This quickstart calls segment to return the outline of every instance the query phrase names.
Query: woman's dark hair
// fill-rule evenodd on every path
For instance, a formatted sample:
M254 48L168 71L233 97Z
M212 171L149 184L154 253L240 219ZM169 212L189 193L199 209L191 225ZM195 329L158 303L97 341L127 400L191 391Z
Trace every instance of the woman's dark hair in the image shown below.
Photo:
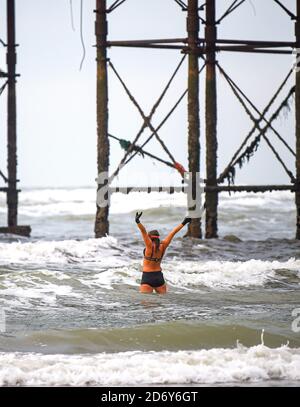
M150 239L154 242L156 250L158 250L160 245L160 238L152 238ZM150 236L159 236L159 232L156 230L152 230L147 234Z

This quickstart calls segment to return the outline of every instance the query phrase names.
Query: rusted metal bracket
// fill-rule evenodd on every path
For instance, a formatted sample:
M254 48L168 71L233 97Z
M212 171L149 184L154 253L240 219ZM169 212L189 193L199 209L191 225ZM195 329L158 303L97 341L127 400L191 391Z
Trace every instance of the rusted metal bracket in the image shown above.
M295 14L294 14L285 6L278 0L274 0L274 2L280 6L290 17L293 20L297 20L297 18Z
M108 13L110 13L123 4L126 0L117 0L105 11Z
M157 133L161 128L167 121L179 105L180 103L187 94L188 90L187 88L181 95L180 97L165 117L157 127L156 130ZM144 148L148 142L152 139L155 134L154 131L141 146L141 148ZM136 152L131 156L129 157L127 161L125 161L125 165L126 164L133 159L136 154L138 154L138 152ZM201 74L204 69L206 65L206 63L204 63L198 73Z
M0 175L3 179L5 183L8 183L8 178L4 175L2 171L0 169Z
M226 75L226 79L233 85L244 98L260 117L258 119L256 119L252 116L251 118L255 125L260 123L259 122L263 120L271 130L275 133L278 138L292 154L296 157L296 155L292 148L288 145L288 144L280 135L277 131L272 125L270 121L265 118L265 113L260 111L254 104L247 96L235 83L229 76L229 75L225 73L223 69L219 66L219 67L222 71L222 75ZM293 69L291 69L288 74L284 81L278 90L273 98L271 99L270 106L273 104L276 98L282 89L293 72ZM290 97L294 92L294 88L292 88L287 97L288 100Z
M181 7L182 11L187 11L187 4L186 4L181 0L173 0Z
M229 15L236 9L243 4L246 0L240 0L238 3L238 0L234 0L233 2L226 11L216 22L216 24L220 24L221 21Z
M243 153L238 159L238 155L246 144L250 137L251 137L255 130L259 130L259 136L258 134L257 139L262 136L269 146L277 159L281 164L290 178L292 182L295 182L295 178L291 171L287 168L285 164L272 144L265 134L270 127L273 130L277 136L280 136L278 132L275 131L271 124L278 116L283 107L285 106L291 96L295 91L293 87L285 99L276 111L272 116L270 120L265 119L265 113L273 103L284 85L287 81L291 73L290 71L288 75L265 109L262 114L245 94L240 89L225 72L218 63L218 67L225 78L229 84L235 95L238 99L244 108L246 112L251 119L253 121L254 125L251 131L249 132L241 146L235 154L233 158L230 163L218 178L218 182L223 182L228 175L231 170L240 160L243 155ZM238 92L242 95L254 110L261 116L256 120L242 99ZM295 155L295 153L281 137L279 138L289 150L291 152ZM263 129L258 125L263 119L267 124Z
M176 75L184 60L185 56L183 57L177 66L175 70L162 93L159 97L157 101L153 106L149 115L147 117L138 103L133 96L111 62L109 64L115 74L121 83L125 91L130 99L137 108L142 117L144 121L140 130L133 141L131 146L125 154L117 168L113 173L110 179L112 180L119 172L121 167L127 163L126 161L129 155L133 150L139 138L147 126L149 127L156 137L159 142L174 164L177 163L175 159L159 136L156 130L151 123L151 120L157 108L161 102Z

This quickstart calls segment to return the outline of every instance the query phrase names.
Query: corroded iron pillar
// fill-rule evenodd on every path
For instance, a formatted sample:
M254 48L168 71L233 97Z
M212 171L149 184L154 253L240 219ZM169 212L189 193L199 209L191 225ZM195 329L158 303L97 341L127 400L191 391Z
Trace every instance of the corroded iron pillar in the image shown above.
M96 22L95 26L97 50L97 163L98 175L106 173L108 177L109 163L109 150L108 127L108 89L107 66L107 36L108 32L107 27L107 15L106 8L107 4L106 0L96 0ZM108 222L109 207L108 203L104 208L97 205L97 209L95 223L95 237L102 237L109 233L109 220ZM98 190L105 185L106 181L102 184L98 185Z
M16 48L17 46L15 42L15 0L7 0L6 4L7 22L7 75L7 132L7 177L5 180L7 183L7 188L2 188L1 190L7 192L7 226L3 227L0 227L0 233L8 233L26 236L30 236L31 228L29 225L18 226L18 195L19 191L17 188L18 179L17 178L17 120L16 97L16 77L20 75L16 75Z
M7 155L8 183L7 199L8 215L8 227L14 228L17 226L18 212L18 201L17 178L17 139L16 116L16 54L15 31L15 0L7 0L7 57L8 93L7 116L7 149L8 157Z
M200 129L199 106L199 67L197 49L198 49L199 29L198 0L188 0L187 13L188 53L189 51L188 58L188 150L189 172L192 177L192 190L193 200L196 200L196 184L198 177L195 175L200 172ZM190 222L186 236L198 238L202 238L201 225L201 218L193 218L191 224ZM189 210L193 210L192 206Z
M206 69L206 147L206 185L209 187L213 187L217 186L217 102L216 79L216 54L215 49L217 29L216 28L216 8L215 0L206 1L206 24L205 31L206 53L207 60ZM218 192L206 192L206 229L205 238L214 238L218 237L217 228Z
M295 102L296 136L296 184L299 189L300 187L300 63L298 63L296 67L296 79L295 77L296 83ZM297 19L295 25L296 46L297 50L297 59L298 61L300 50L300 0L297 0ZM300 239L300 191L296 191L295 197L297 218L296 219L296 239Z

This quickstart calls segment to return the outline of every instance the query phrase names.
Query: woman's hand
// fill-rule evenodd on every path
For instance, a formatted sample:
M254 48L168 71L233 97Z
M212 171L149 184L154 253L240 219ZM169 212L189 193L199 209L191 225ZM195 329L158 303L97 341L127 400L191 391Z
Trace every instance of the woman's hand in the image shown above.
M188 223L190 223L192 219L189 217L187 217L183 220L182 224L183 226L187 224Z
M138 225L140 222L140 218L143 212L138 213L137 211L136 213L135 220Z

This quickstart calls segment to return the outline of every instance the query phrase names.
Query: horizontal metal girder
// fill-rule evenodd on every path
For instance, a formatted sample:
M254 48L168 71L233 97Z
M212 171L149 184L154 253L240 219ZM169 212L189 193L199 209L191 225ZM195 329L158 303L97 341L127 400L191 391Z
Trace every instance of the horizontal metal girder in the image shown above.
M203 187L203 192L259 192L286 191L290 191L295 192L297 189L296 185L293 184L289 185L230 185L224 186L220 185L214 186L207 186ZM188 192L188 185L183 185L179 186L141 187L135 187L131 186L125 187L109 187L110 193L118 192L121 193L128 194L132 192L144 192L148 193L155 192L167 192L171 194L178 192Z

